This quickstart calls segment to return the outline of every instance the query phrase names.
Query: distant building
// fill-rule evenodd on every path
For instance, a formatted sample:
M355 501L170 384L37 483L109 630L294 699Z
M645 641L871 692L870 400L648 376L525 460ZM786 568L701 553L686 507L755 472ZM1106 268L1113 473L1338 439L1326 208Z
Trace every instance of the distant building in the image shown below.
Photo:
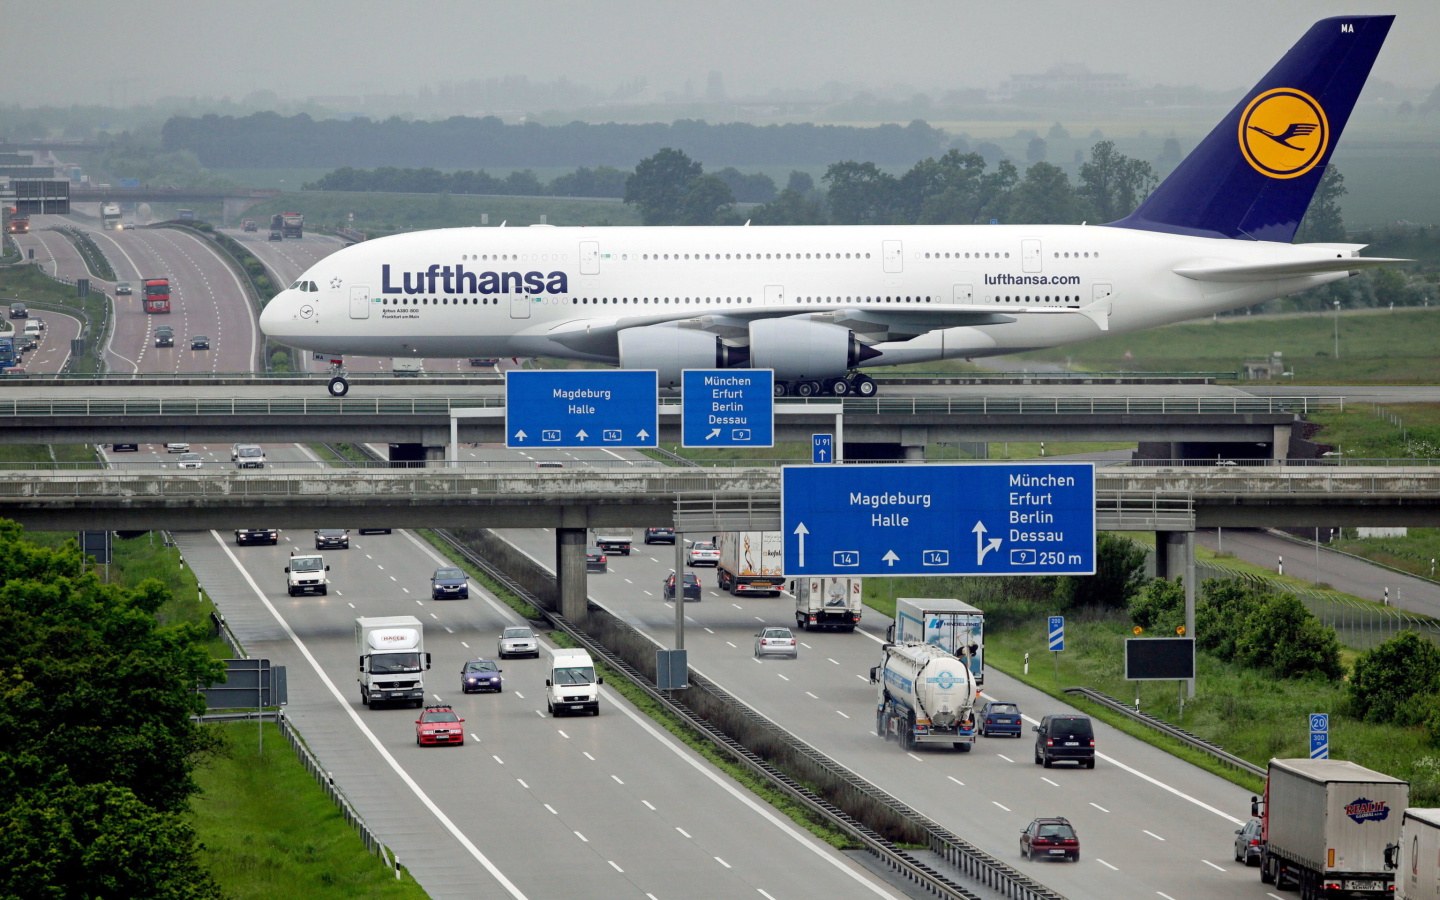
M1064 63L1055 66L1040 74L1014 74L996 90L996 100L1000 102L1022 102L1059 98L1110 98L1135 92L1140 88L1128 75L1121 73L1093 73L1086 65L1079 63Z

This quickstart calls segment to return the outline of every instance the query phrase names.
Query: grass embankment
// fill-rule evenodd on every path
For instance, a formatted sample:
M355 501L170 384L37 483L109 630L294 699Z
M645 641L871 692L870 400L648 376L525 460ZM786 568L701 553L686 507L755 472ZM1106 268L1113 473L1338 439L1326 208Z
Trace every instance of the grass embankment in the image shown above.
M337 807L320 789L273 724L264 724L264 753L260 752L256 725L250 722L217 726L226 739L227 751L196 771L202 793L191 802L192 822L202 842L204 863L230 900L279 897L304 897L313 900L349 900L360 897L378 900L421 900L429 895L402 869L401 880L375 857L365 853Z
M326 444L308 444L309 449L324 461L335 467L345 467L352 463L371 463L373 459L356 446L348 443Z
M90 445L15 444L17 445L0 445L0 465L8 463L20 464L29 467L43 467L47 464L55 464L57 468L72 468L77 464L95 464L97 459L94 447Z
M104 321L108 296L94 291L84 297L77 297L75 287L57 282L42 274L34 265L22 265L0 268L0 296L8 300L20 300L39 308L46 306L61 307L61 311L74 310L89 316L91 331L87 338L85 354L71 358L70 372L86 374L97 372L96 349L103 336L96 332ZM84 323L84 316L76 315L80 320Z
M847 835L832 828L810 815L807 810L733 760L679 719L671 715L642 689L623 674L597 660L597 666L607 686L621 694L635 707L726 774L783 814L821 839L838 849L858 849L859 845ZM428 530L422 529L416 532L433 545L441 554L466 571L469 576L527 619L534 621L541 619L539 611L479 570ZM560 647L579 647L565 632L550 631L547 635Z
M1185 323L1026 354L1025 359L1058 362L1070 361L1076 368L1103 371L1224 371L1240 369L1245 361L1269 357L1272 352L1281 351L1287 371L1294 370L1294 376L1283 381L1318 385L1368 383L1432 383L1440 369L1440 308L1346 311L1338 316L1339 358L1334 358L1336 317L1333 313L1225 317L1217 320Z

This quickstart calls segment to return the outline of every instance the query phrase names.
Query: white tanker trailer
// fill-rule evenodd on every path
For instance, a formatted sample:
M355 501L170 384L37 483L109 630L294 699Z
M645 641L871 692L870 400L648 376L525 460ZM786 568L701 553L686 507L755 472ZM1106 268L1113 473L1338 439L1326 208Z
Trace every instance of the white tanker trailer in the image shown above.
M975 705L977 690L968 662L936 646L922 643L903 643L884 645L881 664L871 669L870 682L878 685L876 733L888 740L894 734L903 749L909 750L917 743L948 743L961 752L968 752L976 739Z

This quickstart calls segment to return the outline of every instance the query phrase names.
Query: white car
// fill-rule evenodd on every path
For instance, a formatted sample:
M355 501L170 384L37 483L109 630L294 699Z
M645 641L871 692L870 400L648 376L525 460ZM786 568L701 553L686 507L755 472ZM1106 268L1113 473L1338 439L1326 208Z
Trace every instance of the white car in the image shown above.
M691 567L698 566L717 566L720 558L720 552L713 542L705 541L695 541L686 549L686 564Z
M540 653L540 648L537 637L528 627L520 626L512 626L504 629L498 641L497 655L501 660L513 656L533 656L539 659Z
M787 627L768 627L756 634L754 654L757 658L770 654L777 654L798 658L798 646L792 631Z
M177 464L179 469L199 469L203 468L203 459L201 454L190 452L188 453L182 453Z
M190 445L186 442L170 442L165 444L165 449L167 453L188 453L190 450Z

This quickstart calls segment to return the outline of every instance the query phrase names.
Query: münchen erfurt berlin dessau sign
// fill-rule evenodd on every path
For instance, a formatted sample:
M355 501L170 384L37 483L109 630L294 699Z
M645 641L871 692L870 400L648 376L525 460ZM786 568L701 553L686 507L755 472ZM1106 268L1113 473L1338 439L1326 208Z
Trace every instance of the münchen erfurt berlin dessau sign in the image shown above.
M1095 570L1095 491L1092 464L1048 462L817 467L788 465L781 472L786 575L1025 575L1093 574Z

